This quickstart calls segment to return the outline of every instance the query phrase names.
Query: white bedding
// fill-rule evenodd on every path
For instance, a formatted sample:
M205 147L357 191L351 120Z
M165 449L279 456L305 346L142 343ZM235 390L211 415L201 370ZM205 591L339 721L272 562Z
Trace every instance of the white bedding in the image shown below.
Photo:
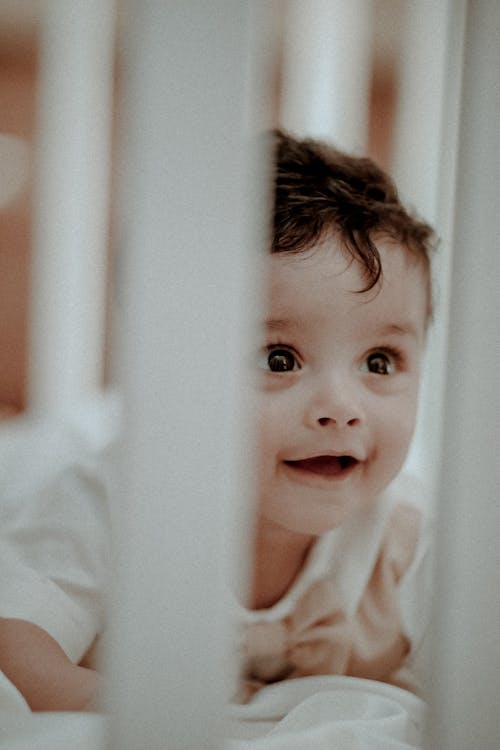
M412 694L395 687L372 681L346 677L307 677L283 682L261 690L248 705L230 707L224 750L417 750L422 748L425 713L425 704ZM93 714L32 714L15 687L0 672L0 749L12 750L105 750L107 717ZM164 750L176 750L169 745L167 729Z
M307 677L296 680L285 681L261 690L249 705L231 708L230 736L238 736L239 740L227 741L227 750L326 750L405 750L421 748L425 716L425 704L414 695L395 687L378 682L342 676L338 677Z
M0 750L106 750L106 717L97 714L55 713L48 712L35 714L31 712L23 697L0 670Z

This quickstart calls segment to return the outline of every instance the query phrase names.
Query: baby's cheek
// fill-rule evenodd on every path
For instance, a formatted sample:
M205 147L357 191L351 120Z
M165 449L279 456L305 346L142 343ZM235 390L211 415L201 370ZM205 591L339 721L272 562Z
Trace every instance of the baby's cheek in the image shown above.
M393 414L392 424L390 429L386 433L386 440L389 444L388 449L393 458L396 463L403 463L405 459L414 433L416 420L416 410L410 405L407 409Z
M276 444L281 442L286 434L287 424L289 420L291 412L287 399L282 397L285 394L275 394L267 392L261 392L258 396L255 402L255 420L257 439L259 443L264 442L268 444Z
M263 404L258 403L254 415L254 427L255 441L259 450L263 444L268 442L271 438L270 434L272 431L272 417L270 412Z
M270 460L277 450L278 438L276 431L275 421L271 412L259 408L255 416L254 429L254 437L255 453L258 463L257 469L261 473L265 468L265 466Z

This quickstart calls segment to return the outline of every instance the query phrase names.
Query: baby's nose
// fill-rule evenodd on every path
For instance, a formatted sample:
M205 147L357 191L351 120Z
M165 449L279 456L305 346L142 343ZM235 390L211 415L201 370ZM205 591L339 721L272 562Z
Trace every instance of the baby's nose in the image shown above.
M341 418L321 417L317 419L321 426L326 426L332 422L339 425L346 425L351 426L355 424L360 421L359 417L349 417Z
M307 412L307 421L312 426L326 427L333 425L340 427L352 427L360 424L363 419L363 411L359 392L351 383L338 379L330 380L318 385L308 405Z

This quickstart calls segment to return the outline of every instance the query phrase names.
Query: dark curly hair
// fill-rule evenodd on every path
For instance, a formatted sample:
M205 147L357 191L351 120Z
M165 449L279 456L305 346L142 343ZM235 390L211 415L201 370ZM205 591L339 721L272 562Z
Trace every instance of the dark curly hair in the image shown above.
M376 285L383 273L380 255L375 240L382 237L393 240L407 248L410 254L422 262L430 282L430 259L435 243L433 228L405 209L400 201L394 182L372 160L348 155L329 145L312 139L299 140L280 129L273 132L275 149L273 253L291 252L298 253L311 248L330 234L341 239L346 249L364 268L367 284L361 291L367 291Z

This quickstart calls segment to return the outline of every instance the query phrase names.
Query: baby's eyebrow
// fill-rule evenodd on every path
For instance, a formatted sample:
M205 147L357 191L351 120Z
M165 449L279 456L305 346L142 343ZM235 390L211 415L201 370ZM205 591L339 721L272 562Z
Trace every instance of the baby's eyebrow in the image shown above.
M383 336L398 335L409 335L414 337L418 337L418 332L416 326L411 322L407 322L406 321L399 323L392 323L382 327L378 333Z
M265 328L269 331L288 331L298 328L298 323L296 320L284 318L273 318L265 321Z

